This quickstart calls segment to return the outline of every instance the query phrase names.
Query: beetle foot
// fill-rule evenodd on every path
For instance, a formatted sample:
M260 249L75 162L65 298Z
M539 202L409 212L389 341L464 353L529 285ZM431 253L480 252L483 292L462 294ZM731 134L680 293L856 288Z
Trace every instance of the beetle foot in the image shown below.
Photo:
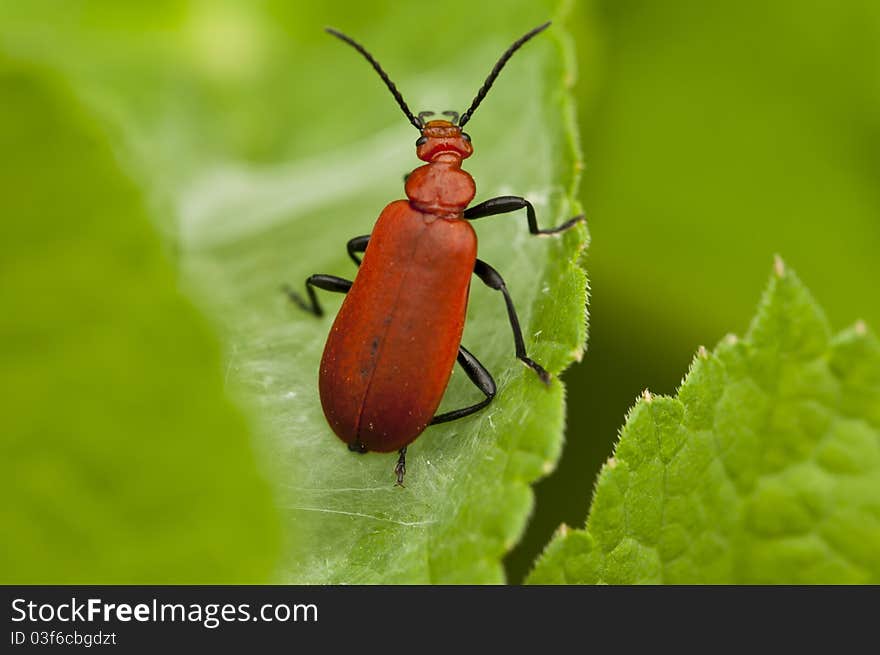
M348 444L348 449L353 452L356 452L360 454L363 454L367 452L367 448L361 443L357 441Z
M584 214L580 214L555 227L542 230L540 230L536 233L540 236L550 236L562 233L570 229L580 222L586 222L586 218Z
M320 307L312 306L308 303L296 292L288 285L285 284L281 286L281 290L288 298L292 302L301 309L320 318L323 316L323 311Z
M406 446L399 451L399 457L396 465L394 471L396 475L396 486L404 487L403 481L406 471L405 457L406 451Z
M533 360L527 357L520 358L523 363L534 371L545 385L549 386L551 382L551 375L539 364Z

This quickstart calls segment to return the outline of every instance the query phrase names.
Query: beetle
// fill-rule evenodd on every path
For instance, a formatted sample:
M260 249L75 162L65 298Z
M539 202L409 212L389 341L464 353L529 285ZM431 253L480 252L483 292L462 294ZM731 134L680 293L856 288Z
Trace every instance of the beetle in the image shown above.
M354 48L372 65L411 124L421 133L416 142L416 156L426 163L405 177L405 198L386 205L370 234L350 239L346 252L359 268L354 281L331 275L315 274L305 279L305 296L283 287L292 303L320 318L323 314L315 289L346 294L325 345L319 371L319 392L324 414L333 431L353 452L399 452L394 472L401 487L406 470L406 449L427 427L469 416L487 407L497 393L492 375L461 342L472 274L503 296L513 337L516 357L536 374L545 385L550 385L550 373L528 356L514 304L503 278L492 266L477 258L477 238L469 221L525 208L529 232L534 235L557 235L585 219L580 214L551 229L539 229L533 205L520 196L499 196L469 207L477 192L473 178L462 169L462 161L474 152L470 136L463 130L509 59L523 45L550 25L549 21L525 33L501 55L465 113L444 111L449 120L425 120L435 112L412 113L398 90L376 59L356 40L330 27L326 31ZM436 415L456 361L484 397L478 403Z

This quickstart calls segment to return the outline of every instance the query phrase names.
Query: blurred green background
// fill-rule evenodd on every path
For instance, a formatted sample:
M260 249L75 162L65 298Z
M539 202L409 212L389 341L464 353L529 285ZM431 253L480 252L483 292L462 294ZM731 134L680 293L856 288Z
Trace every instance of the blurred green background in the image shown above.
M839 329L859 317L879 326L880 176L880 4L867 0L811 2L597 0L575 4L570 26L578 47L579 81L576 91L585 162L582 193L593 237L587 261L592 291L589 347L583 362L564 374L570 400L566 446L559 469L537 486L537 509L524 539L507 558L510 581L519 581L558 523L583 524L597 468L609 454L626 412L642 389L672 394L699 345L711 346L726 333L744 331L777 252L796 269ZM382 43L382 61L406 62L409 53L423 48L436 57L455 56L455 21L467 22L472 32L517 33L531 26L540 16L510 15L501 2L427 26L428 8L417 4L345 2L327 6L283 1L243 2L10 2L0 2L0 49L9 56L44 66L70 81L84 100L108 120L102 125L131 176L151 191L142 201L150 208L165 208L207 160L229 158L258 163L313 155L348 142L364 128L356 119L359 108L338 101L338 88L320 72L352 56L340 48L328 49L325 58L297 59L298 47L314 52L324 24L359 25ZM307 123L317 110L339 129L331 131L290 130L298 122ZM373 88L375 81L359 71L353 98ZM170 221L161 225L173 249L178 227ZM389 180L386 195L399 193L399 180ZM400 118L389 103L385 126Z

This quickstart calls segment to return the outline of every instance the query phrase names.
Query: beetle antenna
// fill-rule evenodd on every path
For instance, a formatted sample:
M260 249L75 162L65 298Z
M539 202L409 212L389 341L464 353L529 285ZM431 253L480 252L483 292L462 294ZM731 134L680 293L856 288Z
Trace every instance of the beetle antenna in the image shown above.
M413 115L396 86L378 62L363 46L347 35L330 27L326 27L325 31L350 45L366 58L384 82L406 116L411 124L419 130L423 128L423 123Z
M475 97L471 105L461 116L457 124L462 127L469 121L472 115L485 97L504 66L516 51L532 38L550 26L551 20L539 26L534 28L515 41L504 53L496 63Z

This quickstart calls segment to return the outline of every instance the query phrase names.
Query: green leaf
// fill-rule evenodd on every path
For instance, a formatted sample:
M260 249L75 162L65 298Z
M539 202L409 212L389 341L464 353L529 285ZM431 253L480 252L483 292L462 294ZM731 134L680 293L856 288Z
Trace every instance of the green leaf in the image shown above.
M384 205L403 196L402 176L420 163L414 156L415 133L370 67L355 52L322 32L330 24L356 36L382 62L415 111L465 109L497 58L516 36L554 15L554 2L512 2L501 12L461 0L443 5L443 12L468 19L438 23L436 7L422 3L381 3L369 6L285 2L166 3L154 11L132 4L108 3L103 10L85 11L76 27L39 19L41 11L17 3L0 8L0 33L8 48L61 69L120 134L121 152L156 206L169 208L178 220L159 223L178 258L187 291L214 320L226 348L228 385L251 411L262 458L268 465L284 520L286 543L277 578L287 582L502 582L501 557L521 536L533 502L529 483L553 469L561 449L564 418L563 387L557 379L549 391L516 360L501 296L474 283L464 342L494 374L500 391L491 408L471 418L430 429L410 447L406 489L393 487L394 455L352 456L326 425L317 395L317 363L340 298L326 295L327 318L319 321L296 310L278 291L283 282L299 285L312 272L353 276L355 271L344 250L346 239L369 232ZM580 211L575 198L580 162L570 88L575 78L571 45L560 14L554 26L512 58L468 128L477 151L466 165L478 183L477 201L508 192L525 195L535 204L541 225L551 226ZM578 261L587 236L583 226L557 239L529 237L523 214L477 222L481 255L507 279L522 322L530 355L556 374L583 353L586 276ZM442 410L473 402L479 395L459 370L454 374Z
M585 530L561 529L528 577L530 583L876 583L880 580L880 344L862 322L833 338L826 318L797 277L777 260L776 271L745 339L726 338L711 355L701 348L676 398L653 396L646 392L630 412L613 456L601 470Z
M107 139L55 78L0 57L0 191L4 228L0 249L0 358L4 388L0 409L3 419L0 526L3 555L0 583L202 583L266 581L277 550L278 527L268 485L257 470L245 423L225 398L219 347L206 324L177 290L178 282L149 221L141 193L119 168Z
M393 486L394 455L354 455L332 434L322 414L316 390L318 361L340 298L324 296L329 317L317 321L291 306L277 291L280 281L300 284L309 273L322 272L352 277L355 272L343 249L347 238L368 232L384 204L402 196L401 175L417 164L412 151L415 136L380 87L358 113L364 125L394 124L379 134L372 129L330 153L274 170L237 171L194 192L207 195L212 207L183 226L192 228L181 258L191 279L203 290L214 289L215 314L228 324L232 377L258 410L286 515L290 545L279 576L287 583L436 583L504 581L500 560L522 534L533 502L529 483L553 469L561 449L564 420L563 388L557 380L550 390L516 360L501 296L474 283L464 342L494 373L500 391L491 408L471 418L431 428L409 447L406 488ZM567 85L572 83L566 44L559 24L553 32L532 43L512 63L470 126L477 154L468 163L480 190L477 200L505 193L524 193L537 203L541 224L552 225L579 211L574 195L578 164ZM575 262L586 238L582 228L555 240L529 237L523 215L478 224L481 257L497 266L513 292L532 356L556 374L583 352L586 275ZM450 62L434 63L428 76L434 89L427 95L417 74L399 76L399 87L416 92L413 106L446 109L452 91L460 104L516 32L497 29L479 41L460 40L469 45ZM378 88L363 60L328 40L319 46L334 61L321 64L338 82L337 93L344 95L347 76L364 77ZM479 395L461 371L455 372L441 409L471 404ZM382 55L385 41L367 29L356 35ZM381 55L386 66L396 72L400 61ZM318 121L311 129L329 129Z

